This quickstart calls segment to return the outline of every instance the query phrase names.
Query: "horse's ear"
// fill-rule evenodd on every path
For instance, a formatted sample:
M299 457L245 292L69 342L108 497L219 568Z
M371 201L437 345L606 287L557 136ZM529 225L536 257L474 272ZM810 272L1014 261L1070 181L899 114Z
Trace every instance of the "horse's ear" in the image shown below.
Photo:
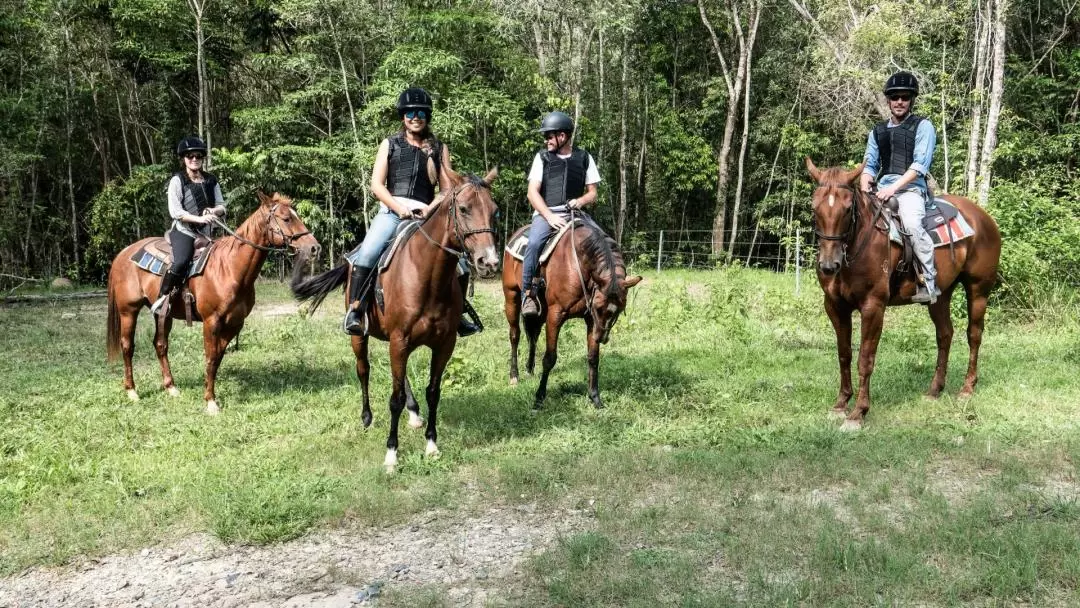
M636 285L642 280L642 276L638 275L625 279L623 282L624 288L628 289Z
M448 168L445 168L444 171L451 183L451 185L455 187L463 183L464 179L461 175L452 169Z
M861 163L846 175L848 183L854 184L858 182L863 171L865 163Z
M815 182L819 182L821 175L821 171L818 169L809 156L808 155L805 159L806 167L810 175Z
M489 185L497 178L499 171L497 165L489 171L483 178L484 183Z
M272 198L268 196L259 188L256 193L261 205L263 206L267 206L271 204Z

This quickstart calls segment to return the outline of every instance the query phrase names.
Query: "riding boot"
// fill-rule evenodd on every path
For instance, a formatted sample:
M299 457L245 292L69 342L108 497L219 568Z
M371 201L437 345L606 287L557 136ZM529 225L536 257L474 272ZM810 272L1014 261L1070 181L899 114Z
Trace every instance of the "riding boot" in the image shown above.
M937 302L937 297L942 294L936 287L934 279L930 279L925 281L925 285L919 285L916 292L913 296L911 300L914 303L920 303L933 304Z
M349 291L349 306L344 321L344 332L354 335L363 335L364 330L365 303L362 297L372 269L368 267L358 266L353 266L351 275Z
M460 319L457 331L458 336L462 337L466 337L480 332L484 330L483 324L477 312L468 300L468 295L469 275L463 274L458 277L461 288L463 300L463 313Z
M522 314L526 316L539 316L541 311L541 305L539 300L540 278L533 277L530 285L525 292L521 309Z
M176 275L170 270L163 275L159 291L159 296L151 307L151 314L158 315L173 292L178 287L182 287L185 279Z

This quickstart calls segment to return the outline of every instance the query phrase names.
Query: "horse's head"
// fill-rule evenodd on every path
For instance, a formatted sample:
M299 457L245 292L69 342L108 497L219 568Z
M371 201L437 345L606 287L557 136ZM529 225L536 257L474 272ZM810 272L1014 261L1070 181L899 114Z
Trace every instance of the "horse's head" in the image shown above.
M815 226L815 234L819 237L818 266L821 273L832 275L839 271L843 263L848 242L856 233L857 209L856 187L863 168L862 164L851 170L835 167L822 170L817 168L808 156L805 161L807 169L817 185L812 196L812 204Z
M641 276L626 277L620 278L617 274L612 273L612 283L605 285L599 285L591 296L591 305L595 315L596 324L593 331L598 332L598 341L602 344L606 344L609 339L611 330L618 318L625 309L627 304L629 289L636 285L642 280Z
M463 177L451 171L450 177L454 187L447 199L450 228L453 232L455 244L465 252L480 277L491 277L498 269L499 259L496 243L496 233L498 208L491 196L490 184L498 175L497 167L482 178L474 176Z
M279 248L290 247L307 259L316 256L320 250L320 245L293 208L292 199L285 195L276 192L269 196L258 190L257 194L261 204L260 209L266 213L266 227L270 246Z

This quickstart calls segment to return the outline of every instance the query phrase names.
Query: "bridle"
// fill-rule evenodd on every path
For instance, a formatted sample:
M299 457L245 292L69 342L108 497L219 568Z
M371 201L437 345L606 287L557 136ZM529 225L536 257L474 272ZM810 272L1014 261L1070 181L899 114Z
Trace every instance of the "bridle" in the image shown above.
M453 249L435 240L424 228L423 223L418 228L421 234L430 242L451 255L460 259L464 257L469 267L475 270L471 256L467 256L471 251L465 242L468 238L477 234L489 233L496 234L495 229L491 227L481 228L472 228L468 226L463 226L463 221L458 214L456 202L459 195L470 187L478 191L481 186L470 182L454 188L443 204L449 205L447 213L447 228L453 231L456 246L460 249Z
M272 237L276 232L284 243L282 247L272 247L257 244L240 235L230 228L225 222L215 215L211 216L214 223L226 232L243 243L263 252L285 252L292 248L294 241L304 236L312 234L310 230L286 235L275 213L281 204L277 203L270 207L266 222L268 240L272 242Z
M842 254L843 264L850 267L852 258L857 258L869 239L865 238L856 244L854 251L849 257L848 252L848 247L853 237L857 237L860 229L859 224L860 209L861 205L859 199L860 193L854 187L844 184L829 184L827 185L820 185L816 188L834 188L848 190L852 196L852 205L850 211L850 221L846 229L839 235L823 233L817 226L817 213L814 214L814 233L818 238L828 241L842 241ZM874 205L875 209L870 224L876 226L878 218L882 217L883 207L879 201Z

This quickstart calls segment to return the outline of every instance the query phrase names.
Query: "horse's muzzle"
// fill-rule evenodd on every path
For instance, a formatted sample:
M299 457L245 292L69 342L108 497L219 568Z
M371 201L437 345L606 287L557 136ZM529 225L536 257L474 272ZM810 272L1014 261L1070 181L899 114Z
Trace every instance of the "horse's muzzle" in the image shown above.
M826 275L834 275L841 269L841 263L837 261L819 261L818 266L819 270Z
M481 278L489 278L493 276L498 272L499 263L499 259L494 247L488 247L474 256L474 265L478 273Z

